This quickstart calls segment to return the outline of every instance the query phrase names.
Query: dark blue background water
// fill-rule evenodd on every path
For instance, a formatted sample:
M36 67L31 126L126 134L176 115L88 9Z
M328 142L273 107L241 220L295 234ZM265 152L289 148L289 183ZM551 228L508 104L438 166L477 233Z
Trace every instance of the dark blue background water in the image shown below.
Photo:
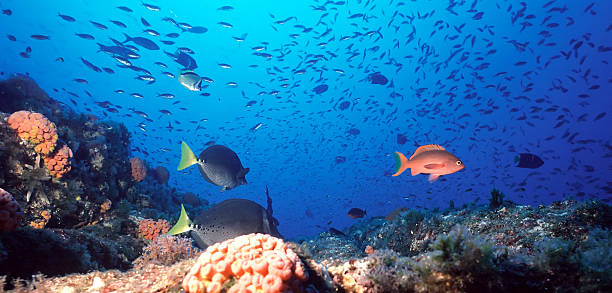
M11 9L11 15L0 14L0 68L5 77L14 73L28 73L55 99L102 118L124 122L131 132L133 155L142 157L152 166L164 166L171 170L170 184L184 191L194 191L213 203L232 197L248 198L265 205L265 184L270 188L280 232L289 237L313 234L331 227L342 228L354 222L346 214L350 207L366 208L368 216L381 216L401 206L423 208L448 207L450 199L458 206L476 200L487 202L491 188L501 189L509 200L525 204L539 204L569 198L600 198L609 201L612 187L611 105L612 1L336 1L195 1L154 1L160 11L148 10L140 1L49 1L1 0L0 9ZM181 140L185 140L198 154L211 139L236 151L245 167L251 168L247 185L220 194L219 188L203 181L195 167L177 173ZM422 144L441 144L466 164L464 171L442 177L438 182L428 183L426 175L390 177L394 167L393 152L400 151L409 155ZM123 33L152 39L162 50L139 48L140 59L132 59L133 65L147 69L157 80L152 84L133 79L142 73L119 67L117 60L98 50L97 42L112 46L111 37L123 42ZM202 92L191 92L161 71L179 74L181 67L162 51L174 53L178 47L190 47L199 67L194 71L215 81ZM546 163L536 170L513 167L513 157L522 152L537 153ZM209 29L203 34L183 32L163 17ZM391 81L384 86L368 83L367 76L378 71ZM114 74L93 71L82 63L81 58L113 70ZM146 35L140 18L145 18L161 36ZM330 89L318 95L312 89L325 83ZM94 103L109 101L116 114ZM130 108L147 113L152 123L135 114ZM75 33L94 35L95 40L80 39ZM57 13L73 16L76 22L64 21ZM174 93L175 99L158 98L159 93ZM30 35L48 35L50 40L34 40ZM107 30L97 29L90 21L106 24ZM398 134L407 137L407 143L398 145ZM111 20L122 21L128 28L117 27ZM128 6L133 12L120 11L117 6ZM234 6L232 11L217 10L223 6ZM225 28L218 22L229 22L234 28ZM231 64L231 69L220 68L219 63ZM346 161L338 164L335 157L344 156ZM165 37L169 33L180 33L178 38ZM161 40L175 41L175 45L164 45ZM351 102L348 108L339 107L343 101ZM88 80L87 84L74 82L76 78ZM252 54L269 53L272 59ZM153 62L163 62L168 68L161 68ZM143 99L134 98L131 93L143 94ZM249 130L260 122L261 129ZM31 46L31 53L19 55Z

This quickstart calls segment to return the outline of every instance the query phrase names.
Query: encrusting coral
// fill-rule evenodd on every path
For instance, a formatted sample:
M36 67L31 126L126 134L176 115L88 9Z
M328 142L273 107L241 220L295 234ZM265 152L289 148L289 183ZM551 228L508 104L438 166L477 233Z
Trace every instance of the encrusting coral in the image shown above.
M14 230L19 226L20 222L23 217L23 213L21 208L18 202L14 199L12 195L0 187L0 232L6 232Z
M17 111L9 116L8 121L8 125L17 132L17 135L24 140L35 145L34 150L38 153L45 155L52 153L55 149L58 138L55 124L50 121L42 114L28 111Z
M294 293L302 291L302 285L308 278L308 274L297 254L281 239L265 234L254 234L243 235L208 247L199 257L196 263L185 277L183 281L183 289L187 292L220 292L224 287L229 292L288 292L292 289Z

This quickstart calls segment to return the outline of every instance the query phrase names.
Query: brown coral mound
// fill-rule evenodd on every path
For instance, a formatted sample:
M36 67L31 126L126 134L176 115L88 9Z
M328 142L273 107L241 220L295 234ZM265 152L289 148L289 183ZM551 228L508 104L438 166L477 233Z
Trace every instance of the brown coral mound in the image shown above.
M44 163L49 171L50 175L60 179L63 175L71 170L70 160L73 156L72 150L66 145L64 145L55 152L49 156L44 156Z
M43 155L47 155L54 151L58 137L55 124L50 121L43 115L39 113L27 111L19 111L9 115L8 122L9 126L16 131L19 137L35 145L34 150Z
M146 167L144 163L140 158L136 157L130 159L132 175L133 179L138 182L143 181L146 176Z
M12 195L0 187L0 232L6 232L11 231L15 229L19 226L20 222L24 215L20 206L18 202L14 199Z

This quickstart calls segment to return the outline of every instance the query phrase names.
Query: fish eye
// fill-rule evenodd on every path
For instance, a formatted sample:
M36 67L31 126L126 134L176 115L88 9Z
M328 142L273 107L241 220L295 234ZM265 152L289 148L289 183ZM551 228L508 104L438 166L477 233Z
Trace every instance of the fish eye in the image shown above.
M462 162L460 161L456 161L456 163L458 166L462 165Z

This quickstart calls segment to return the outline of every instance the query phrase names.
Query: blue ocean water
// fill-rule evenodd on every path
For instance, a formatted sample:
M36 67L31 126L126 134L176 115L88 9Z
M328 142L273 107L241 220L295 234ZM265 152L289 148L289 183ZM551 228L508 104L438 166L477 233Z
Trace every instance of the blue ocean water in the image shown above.
M0 66L4 79L12 74L28 74L54 98L81 112L124 123L132 135L132 152L152 166L166 166L171 172L170 184L180 190L194 192L213 203L229 198L248 198L265 206L265 185L269 187L280 232L290 238L313 235L332 227L341 229L357 221L346 215L351 207L366 209L368 217L383 216L401 206L422 209L447 208L451 199L456 207L474 202L487 203L492 188L503 191L507 199L522 204L537 205L570 198L610 200L612 191L612 116L612 78L609 61L612 57L612 2L604 1L272 1L33 1L3 0L0 4L0 45L3 55ZM195 167L176 172L183 140L198 154L209 140L232 148L251 171L246 176L248 184L225 192L203 180ZM394 151L411 155L419 145L438 144L462 160L466 168L429 184L427 175L391 177L395 169ZM193 71L214 81L200 91L190 91L176 80L183 67L163 52L176 54L180 47L198 63ZM129 59L134 67L125 69L114 57L99 50L99 44L115 46L111 38L136 48L139 58ZM520 153L532 153L543 159L544 165L536 169L517 168L513 160ZM151 50L126 40L126 35L151 39L161 49ZM367 78L377 72L389 79L385 85L373 83ZM147 72L156 79L151 83L134 78ZM189 32L192 27L205 27L205 31ZM97 67L99 72L87 66L83 59ZM155 30L160 36L148 34L145 29ZM158 96L164 93L175 95L170 99Z

